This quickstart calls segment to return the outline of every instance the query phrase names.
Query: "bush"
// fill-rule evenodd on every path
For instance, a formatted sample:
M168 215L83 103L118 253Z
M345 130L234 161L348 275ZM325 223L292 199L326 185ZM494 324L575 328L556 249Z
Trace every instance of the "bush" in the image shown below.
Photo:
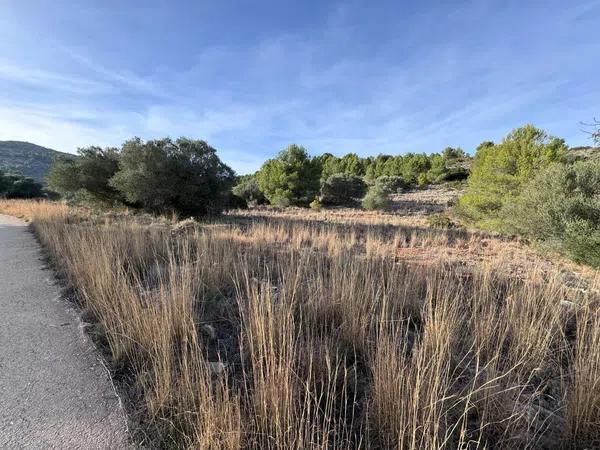
M456 225L447 215L443 214L434 214L429 216L428 216L426 221L428 226L432 228L439 229L447 229L454 228Z
M502 211L502 218L505 231L518 233L545 244L546 246L564 253L575 260L599 267L600 263L600 160L577 161L571 165L556 163L540 171L537 176L526 185L520 195L514 199L513 203L505 205Z
M266 161L256 175L259 187L271 204L279 206L287 206L292 205L307 206L316 195L319 189L319 162L310 159L305 149L296 145L291 145L278 154L277 158Z
M266 203L266 199L260 188L257 180L255 176L245 176L240 178L237 184L233 187L232 192L234 196L243 200L247 206L254 206Z
M511 203L520 192L523 186L535 176L537 172L553 162L561 160L566 153L567 148L563 140L549 136L543 131L530 125L512 131L500 145L486 142L478 147L473 163L469 180L467 192L459 201L460 210L470 219L479 223L482 227L493 228L499 225L499 214L505 204Z
M322 205L319 199L317 198L315 198L309 205L310 208L316 210L320 210L322 207Z
M427 174L425 173L420 173L417 177L416 181L417 185L422 186L428 184L429 180Z
M170 213L175 212L183 216L199 216L218 213L226 206L230 189L234 179L234 172L217 157L216 150L203 141L181 138L174 142L170 139L153 140L144 142L137 138L124 143L121 154L119 171L112 179L110 184L124 195L127 201L138 204L149 212L160 213Z
M375 184L379 185L386 191L390 193L398 193L408 187L408 183L400 176L382 176L375 179Z
M564 246L569 257L578 262L584 263L600 269L600 227L598 223L594 224L587 220L581 219L575 219L568 222L565 227Z
M366 191L366 185L360 176L342 173L329 176L322 184L321 189L321 203L325 205L351 205L356 204L357 200L363 197Z
M375 185L370 188L365 196L362 201L362 208L369 210L384 210L389 209L390 205L390 201L388 192L379 185Z

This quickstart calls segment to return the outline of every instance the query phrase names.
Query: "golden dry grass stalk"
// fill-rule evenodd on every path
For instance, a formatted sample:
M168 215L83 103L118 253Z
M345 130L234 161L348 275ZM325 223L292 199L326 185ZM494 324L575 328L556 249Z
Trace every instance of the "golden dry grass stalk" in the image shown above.
M57 266L76 291L84 311L108 349L114 370L128 374L123 382L140 394L135 404L159 447L216 449L481 448L593 448L600 436L600 317L596 279L588 278L585 290L565 286L560 267L529 259L518 272L508 270L517 255L531 255L514 244L464 232L420 229L380 221L338 224L268 212L267 217L231 214L218 222L171 224L168 219L154 224L133 216L108 216L48 202L0 201L0 212L26 217ZM492 247L497 250L483 261L464 258Z

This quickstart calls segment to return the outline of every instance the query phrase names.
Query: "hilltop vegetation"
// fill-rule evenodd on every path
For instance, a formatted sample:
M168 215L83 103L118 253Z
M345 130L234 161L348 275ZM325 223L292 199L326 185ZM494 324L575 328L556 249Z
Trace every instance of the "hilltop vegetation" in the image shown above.
M20 174L26 177L32 178L38 182L43 182L50 168L56 159L61 157L66 158L73 158L73 155L60 152L37 145L26 142L16 141L0 141L0 168L5 172Z
M253 175L256 179L258 187L271 204L281 206L306 206L316 198L321 202L327 195L324 191L334 182L332 178L341 175L356 177L371 185L377 184L377 180L395 178L397 186L421 185L463 180L467 178L470 158L462 149L447 148L440 154L416 154L412 153L397 156L385 155L363 158L353 153L339 157L326 153L312 158L303 147L293 144L280 152L277 157L266 161L257 173ZM345 201L352 201L349 196ZM243 183L249 183L246 178Z

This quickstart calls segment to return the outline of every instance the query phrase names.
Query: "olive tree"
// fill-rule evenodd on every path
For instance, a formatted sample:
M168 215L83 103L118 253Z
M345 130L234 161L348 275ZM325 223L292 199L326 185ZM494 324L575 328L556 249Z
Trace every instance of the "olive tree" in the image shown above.
M88 199L111 203L124 201L124 197L110 182L111 178L116 174L119 169L120 154L118 149L114 148L103 149L95 146L78 149L78 158L63 158L55 161L47 177L47 181L50 189L64 196L74 196L81 193Z
M169 138L144 142L139 137L126 142L123 146L119 164L119 170L111 180L109 184L123 194L126 200L139 205L150 212L159 213L169 213L174 212L184 216L200 216L220 212L226 205L234 178L234 172L217 157L216 150L203 141L180 138L174 142Z

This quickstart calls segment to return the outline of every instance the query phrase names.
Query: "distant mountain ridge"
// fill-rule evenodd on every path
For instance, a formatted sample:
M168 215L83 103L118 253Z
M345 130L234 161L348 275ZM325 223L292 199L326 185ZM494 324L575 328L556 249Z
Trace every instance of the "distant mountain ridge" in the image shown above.
M33 178L38 181L43 182L53 162L59 157L64 157L73 158L75 155L54 150L27 142L19 141L0 141L0 170L16 172L29 177Z
M24 141L0 141L0 170L14 172L30 177L38 181L43 182L50 169L53 162L59 157L75 158L77 156L72 154L58 151ZM584 159L600 157L600 147L583 146L569 148L569 154L576 159ZM469 168L471 164L471 160L469 159L456 165L462 167Z

